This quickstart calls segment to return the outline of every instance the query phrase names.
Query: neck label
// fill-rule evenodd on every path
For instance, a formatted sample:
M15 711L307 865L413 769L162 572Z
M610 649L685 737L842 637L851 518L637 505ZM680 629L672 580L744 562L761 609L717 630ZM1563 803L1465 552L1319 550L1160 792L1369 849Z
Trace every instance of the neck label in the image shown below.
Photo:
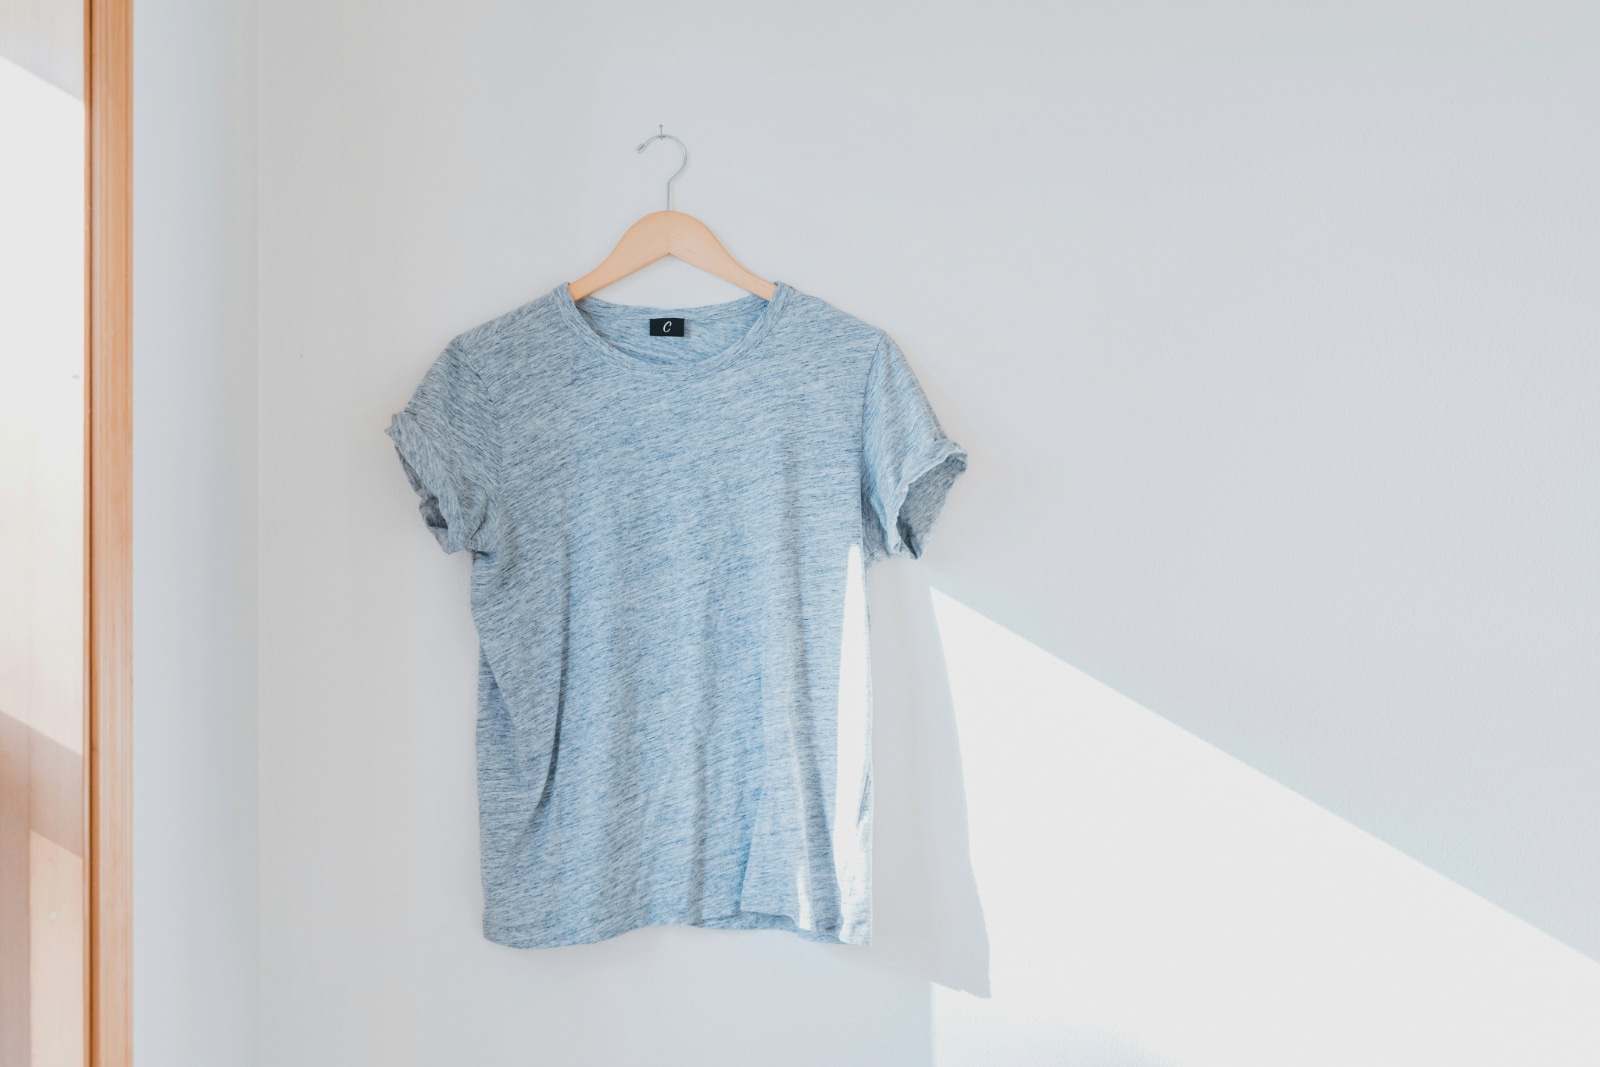
M666 318L650 318L649 323L649 336L673 337L684 336L686 332L686 319L678 317L670 317Z

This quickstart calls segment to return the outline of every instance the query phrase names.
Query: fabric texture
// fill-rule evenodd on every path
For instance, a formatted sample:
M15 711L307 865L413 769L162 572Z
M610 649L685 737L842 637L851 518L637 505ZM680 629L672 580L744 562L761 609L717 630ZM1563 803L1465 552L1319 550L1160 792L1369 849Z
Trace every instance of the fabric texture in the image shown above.
M647 924L784 929L818 941L864 944L871 940L871 760L865 571L876 559L921 555L967 454L945 435L900 348L882 331L780 282L771 302L754 295L712 306L668 310L570 298L565 286L453 339L388 428L429 528L446 552L472 552L471 604L480 639L477 745L485 937L518 948L597 942ZM684 318L683 336L650 336L649 318Z

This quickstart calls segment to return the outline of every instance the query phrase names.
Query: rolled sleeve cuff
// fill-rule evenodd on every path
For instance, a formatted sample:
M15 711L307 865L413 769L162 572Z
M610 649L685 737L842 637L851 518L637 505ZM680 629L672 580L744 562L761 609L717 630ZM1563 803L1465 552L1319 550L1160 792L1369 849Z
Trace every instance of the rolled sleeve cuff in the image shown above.
M950 490L958 476L967 469L967 452L952 440L942 438L922 460L909 468L909 474L897 488L884 517L885 542L889 553L920 558L942 512Z
M453 553L466 547L471 533L467 528L456 485L449 473L442 454L422 423L406 410L394 415L386 432L393 442L411 485L419 497L419 509L425 522L445 552Z

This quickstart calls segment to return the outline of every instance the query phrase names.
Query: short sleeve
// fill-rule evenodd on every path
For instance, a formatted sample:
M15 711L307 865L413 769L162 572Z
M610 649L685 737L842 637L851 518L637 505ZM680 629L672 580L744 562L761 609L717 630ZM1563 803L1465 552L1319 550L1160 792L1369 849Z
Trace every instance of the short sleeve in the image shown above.
M863 517L868 561L896 553L920 558L955 480L967 467L967 452L945 435L906 359L894 341L885 335L881 340L870 368L863 406L862 473Z
M393 416L388 431L410 482L420 499L419 507L424 520L446 553L464 549L485 550L485 532L495 500L494 477L499 457L497 416L484 382L454 342L433 363L403 410Z

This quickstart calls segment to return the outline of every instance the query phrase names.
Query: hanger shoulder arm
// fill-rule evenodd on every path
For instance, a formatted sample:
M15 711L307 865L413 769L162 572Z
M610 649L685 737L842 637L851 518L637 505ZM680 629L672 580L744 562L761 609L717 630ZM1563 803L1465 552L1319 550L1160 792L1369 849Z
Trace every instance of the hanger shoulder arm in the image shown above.
M776 285L755 275L733 259L707 226L692 216L677 211L661 211L646 215L632 225L605 259L589 273L568 285L571 299L578 300L666 256L671 255L770 301Z

